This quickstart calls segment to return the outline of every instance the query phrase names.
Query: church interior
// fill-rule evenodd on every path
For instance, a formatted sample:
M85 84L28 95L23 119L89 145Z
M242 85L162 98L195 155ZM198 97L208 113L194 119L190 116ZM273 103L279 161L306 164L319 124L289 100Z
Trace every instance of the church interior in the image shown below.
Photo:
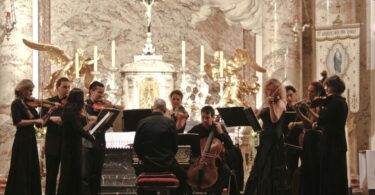
M264 83L271 78L279 79L284 86L291 85L296 88L299 100L306 99L309 83L335 75L339 76L347 85L343 95L346 99L349 112L345 125L347 145L347 162L348 184L353 194L370 194L375 192L375 6L375 0L173 0L115 0L109 1L75 0L3 0L0 4L0 82L1 86L0 101L0 195L5 191L16 128L13 124L10 105L14 99L14 87L23 79L31 79L35 85L33 96L41 99L51 97L55 94L54 84L62 75L71 81L71 88L78 87L88 94L90 82L99 81L105 85L105 97L114 104L121 106L124 110L149 109L157 98L165 99L170 109L169 94L177 88L183 93L182 105L190 112L185 131L200 122L200 109L207 104L216 107L260 107L264 100ZM132 165L134 159L131 150L134 132L125 132L126 115L121 112L113 124L113 132L107 132L107 147L101 183L102 194L134 194L136 177ZM227 129L234 143L240 147L244 162L244 182L248 178L255 156L259 135L249 127ZM45 128L36 132L43 188L45 184L45 167L44 150Z

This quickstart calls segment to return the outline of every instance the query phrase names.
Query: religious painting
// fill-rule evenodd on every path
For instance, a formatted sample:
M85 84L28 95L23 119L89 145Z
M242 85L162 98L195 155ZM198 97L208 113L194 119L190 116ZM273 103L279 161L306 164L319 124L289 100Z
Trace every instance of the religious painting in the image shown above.
M346 25L318 28L317 26L315 35L316 39L315 46L316 77L315 80L320 80L320 73L324 70L328 71L328 76L337 75L341 77L344 81L346 83L347 89L344 93L348 101L350 110L352 112L359 112L359 58L360 44L359 40L360 31L359 24L352 24L350 25Z
M140 108L151 108L151 106L153 105L154 99L155 101L158 97L159 99L159 86L155 79L153 78L145 78L142 83L140 87Z

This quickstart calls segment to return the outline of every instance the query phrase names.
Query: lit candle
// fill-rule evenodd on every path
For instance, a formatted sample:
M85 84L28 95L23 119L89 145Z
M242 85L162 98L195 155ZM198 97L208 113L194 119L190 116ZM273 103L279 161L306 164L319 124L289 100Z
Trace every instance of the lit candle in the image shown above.
M201 44L200 53L201 51L200 56L200 72L203 72L204 70L204 62L205 64L204 59L204 54L205 56L204 50L204 46L202 45Z
M112 57L112 67L113 67L117 66L115 64L115 55L116 51L115 46L115 42L113 39L112 44L112 53L111 51Z
M75 55L75 78L79 78L79 61L78 52L76 52Z
M287 47L284 57L284 64L285 62L284 67L284 78L287 78L287 72L288 62L288 58L289 48Z
M98 65L97 62L98 58L97 60L98 56L98 50L97 46L94 46L94 72L97 72Z
M186 65L186 50L185 41L182 41L181 45L182 49L181 53L182 51L182 67L185 67Z
M219 74L220 78L223 78L223 51L220 51L219 55L220 53L220 59L219 63L220 65L219 70L220 76Z

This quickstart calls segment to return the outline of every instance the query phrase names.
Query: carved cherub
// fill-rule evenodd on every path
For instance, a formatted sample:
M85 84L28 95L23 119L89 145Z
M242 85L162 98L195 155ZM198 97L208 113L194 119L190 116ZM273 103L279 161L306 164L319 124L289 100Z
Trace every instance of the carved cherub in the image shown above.
M57 65L60 69L59 69L51 74L51 78L47 86L44 87L44 90L47 90L52 97L54 94L54 85L57 80L61 77L66 77L73 82L75 75L74 58L69 56L60 48L54 45L40 43L36 43L25 39L23 39L24 44L30 48L40 51L46 51L48 54L48 59L51 64ZM89 85L93 81L93 76L91 73L93 70L93 65L94 61L89 58L87 58L82 50L77 50L79 57L79 73L80 77L84 77L84 86L87 90Z

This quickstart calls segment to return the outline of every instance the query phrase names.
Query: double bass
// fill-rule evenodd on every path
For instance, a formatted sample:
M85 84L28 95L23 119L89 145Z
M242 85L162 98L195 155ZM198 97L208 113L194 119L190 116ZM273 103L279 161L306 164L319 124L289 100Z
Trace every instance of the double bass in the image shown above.
M206 138L201 138L200 142L201 148L201 155L195 162L187 171L187 183L195 190L207 190L211 188L217 181L219 177L218 173L217 160L221 160L224 154L224 147L220 140L214 137L214 133L216 130L214 123L210 130L209 136Z

